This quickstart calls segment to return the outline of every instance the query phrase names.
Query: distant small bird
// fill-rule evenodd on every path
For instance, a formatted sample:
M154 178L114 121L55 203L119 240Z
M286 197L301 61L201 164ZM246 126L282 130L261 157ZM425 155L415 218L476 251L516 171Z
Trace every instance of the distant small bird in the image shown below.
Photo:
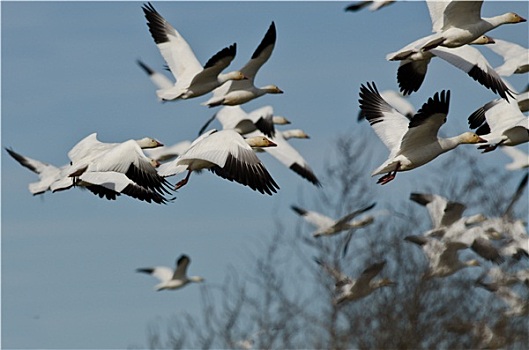
M336 291L338 294L334 301L335 306L336 305L349 301L354 301L366 297L376 290L383 287L394 285L396 283L387 278L373 280L382 270L386 264L386 260L374 263L367 267L356 280L352 279L337 269L331 267L324 262L318 259L315 259L316 263L322 267L326 272L334 278L335 282Z
M381 97L374 83L367 83L367 87L362 84L360 88L360 107L377 135L390 151L389 158L370 175L374 175L388 173L377 181L382 185L388 183L396 177L397 172L408 171L428 163L442 154L455 148L461 144L473 144L486 142L486 140L471 132L466 132L457 136L448 138L441 138L437 135L440 128L446 121L449 107L450 91L444 91L437 93L425 103L417 113L410 120L396 110Z
M313 237L329 236L334 235L346 230L363 227L370 224L375 220L371 215L363 219L355 221L350 221L355 217L373 208L376 203L374 203L359 210L351 212L344 216L336 220L329 217L318 212L312 211L308 211L292 204L291 209L312 225L316 227L316 229L313 233Z
M505 154L511 158L512 162L505 165L505 169L513 171L523 169L529 167L529 154L525 152L520 149L513 147L509 147L503 146L499 148L505 153Z
M156 291L179 289L192 282L198 283L204 281L204 278L197 276L187 276L187 269L191 259L186 255L181 255L176 262L176 269L174 270L168 267L161 266L146 268L137 268L137 272L149 274L155 277L162 282L154 287Z
M223 105L238 105L242 104L266 94L282 94L283 92L280 88L275 85L267 85L259 88L254 85L254 80L256 75L263 64L267 62L271 55L275 45L276 39L276 30L275 23L272 22L262 41L254 52L251 58L240 71L248 79L228 82L213 91L213 96L203 104L211 108L212 107Z

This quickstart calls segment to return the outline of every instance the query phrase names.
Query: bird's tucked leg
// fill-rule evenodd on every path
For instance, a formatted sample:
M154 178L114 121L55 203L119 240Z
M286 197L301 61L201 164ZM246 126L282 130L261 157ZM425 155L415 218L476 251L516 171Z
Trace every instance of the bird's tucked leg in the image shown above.
M482 153L487 153L493 151L505 141L503 140L498 143L494 145L493 144L485 145L478 146L478 149L482 149L483 150Z
M190 170L188 170L188 172L185 178L178 182L175 186L175 190L177 190L185 185L188 181L192 171Z
M391 181L395 178L398 171L399 171L400 165L400 161L396 166L394 170L395 171L391 171L387 174L379 179L377 182L378 183L382 185L383 185Z

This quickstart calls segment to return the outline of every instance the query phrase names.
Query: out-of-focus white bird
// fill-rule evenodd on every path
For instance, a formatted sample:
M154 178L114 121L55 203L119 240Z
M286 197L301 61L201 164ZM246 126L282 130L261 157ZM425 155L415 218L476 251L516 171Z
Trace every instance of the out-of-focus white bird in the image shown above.
M489 291L494 293L498 298L502 299L504 303L508 306L507 310L503 313L505 316L510 317L525 316L529 315L529 300L521 297L520 295L513 291L511 287L505 286L501 286L489 284L481 283L478 279L478 286L482 287Z
M427 163L444 153L455 148L461 144L471 144L487 142L474 133L467 132L457 136L448 138L441 138L437 135L441 126L445 123L449 105L450 91L437 93L425 103L417 113L410 120L396 110L381 97L374 83L360 86L360 107L365 114L367 119L377 135L390 151L388 159L371 174L373 175L388 173L379 179L378 183L385 184L394 179L398 172L411 170Z
M153 38L176 81L170 87L167 80L160 77L161 73L156 73L143 64L142 68L146 70L154 84L158 86L157 96L164 101L197 97L210 92L228 81L245 79L244 73L237 71L222 74L221 72L229 65L236 55L236 44L226 47L210 58L204 66L200 64L189 45L176 29L159 14L150 3L144 4L142 8L146 18L150 33Z
M481 274L476 281L476 283L488 289L496 289L503 286L511 287L515 285L520 283L525 284L529 287L529 268L521 269L514 272L509 272L505 270L498 266L493 266Z
M235 181L254 190L271 195L276 192L279 187L253 151L252 147L274 147L274 143L265 137L254 137L245 139L237 132L229 129L218 131L213 129L197 138L186 151L173 161L163 163L158 169L158 173L163 177L172 176L187 171L186 177L176 184L176 190L187 183L192 172L203 169L209 169L217 175L230 181Z
M254 80L257 73L264 63L266 63L270 57L274 48L276 40L276 28L273 21L262 41L254 52L251 58L240 71L248 79L228 82L213 91L213 96L203 104L209 107L213 107L223 105L238 105L242 104L266 94L282 94L283 92L280 88L275 85L267 85L259 88L254 85Z
M302 139L309 139L310 137L306 132L301 129L289 129L285 130L282 130L281 133L282 137L286 140L293 139L291 138Z
M290 124L290 121L286 118L282 116L274 115L274 111L272 106L264 106L252 111L248 113L243 110L241 106L237 105L235 106L224 106L207 121L200 130L199 134L203 134L211 122L216 119L221 123L223 129L232 129L243 135L245 135L258 130L268 137L272 137L276 134L275 125L283 125Z
M508 156L512 159L511 163L506 164L505 169L513 171L523 169L529 167L529 154L516 147L507 147L503 146L499 148Z
M459 260L458 251L464 249L468 248L468 245L460 242L449 242L445 243L433 238L412 235L405 237L406 241L416 244L422 247L422 249L429 263L429 268L423 278L442 277L446 277L451 275L464 268L472 266L478 266L480 265L478 261L474 259L463 261Z
M517 103L513 101L509 102L504 99L496 99L479 108L468 117L468 121L470 129L476 129L476 134L480 135L483 139L487 140L487 144L477 147L484 152L489 152L494 150L499 146L514 146L524 143L529 142L529 118L522 113Z
M36 160L22 155L15 152L11 149L6 149L6 150L10 156L23 166L35 173L39 176L39 182L29 183L29 191L34 195L42 194L51 189L50 188L51 184L65 176L64 173L64 169L69 168L68 164L61 167L57 167L53 165Z
M450 201L444 197L435 194L417 193L411 193L410 198L413 201L421 205L425 206L429 213L433 229L438 229L443 227L447 227L453 224L461 218L463 213L467 206L458 202Z
M294 211L310 224L317 229L311 234L315 237L335 235L343 231L363 227L370 224L374 221L374 218L370 216L364 219L352 221L357 216L373 208L376 203L370 205L358 210L351 212L344 216L336 220L315 211L308 211L297 206L292 205L291 208Z
M331 267L327 264L319 259L314 259L335 281L335 286L337 294L338 294L334 301L335 305L337 305L347 301L352 301L364 298L380 288L388 286L395 285L395 282L387 278L382 278L377 280L373 280L382 270L386 264L385 260L372 264L366 268L356 280L351 278L335 268Z
M496 247L489 241L489 237L478 227L473 226L488 219L483 215L478 214L468 217L463 217L463 213L466 208L464 204L448 200L440 195L412 193L410 199L424 206L428 209L433 226L431 230L428 231L423 235L428 237L432 236L440 239L444 242L459 242L464 244L469 247L482 257L499 264L505 260Z
M145 268L139 268L135 271L139 272L149 274L160 280L160 283L155 286L155 291L168 290L173 290L181 288L192 282L197 283L203 282L204 278L197 276L187 276L187 269L191 259L186 255L181 255L176 262L176 269L174 270L168 267L160 266Z
M495 68L497 73L502 76L510 76L513 74L521 74L529 72L529 49L522 46L505 40L495 39L493 44L486 46L491 50L503 58L503 64Z

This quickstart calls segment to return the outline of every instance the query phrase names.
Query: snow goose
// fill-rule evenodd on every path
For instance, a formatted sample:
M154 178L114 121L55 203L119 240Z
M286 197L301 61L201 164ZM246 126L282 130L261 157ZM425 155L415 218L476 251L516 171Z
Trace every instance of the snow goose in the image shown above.
M208 120L200 130L198 134L202 134L208 127L211 122L216 119L221 123L223 129L232 129L243 135L250 133L254 131L258 130L268 137L273 137L275 134L275 125L283 125L290 124L290 121L285 117L274 115L274 111L272 106L265 106L248 113L243 110L241 106L237 105L235 106L224 106Z
M440 58L466 73L483 86L504 98L508 95L512 97L512 93L508 86L488 62L484 56L474 47L467 45L455 48L438 47L429 51L425 52L418 50L422 42L420 40L411 44L397 52L388 54L386 58L391 61L400 60L399 67L397 71L397 79L400 91L406 96L418 90L421 86L427 73L428 66L432 58L436 57ZM485 35L475 40L474 44L489 44L495 41Z
M476 134L487 140L487 144L477 147L484 152L489 152L494 150L499 146L513 146L524 143L529 142L529 118L522 113L517 103L510 103L503 99L496 99L479 108L468 117L468 121L470 129L476 129Z
M262 149L264 151L275 158L288 168L290 169L300 176L316 186L321 187L321 184L311 168L306 161L296 149L290 145L288 141L283 136L281 131L277 130L271 139L277 147ZM265 136L258 131L256 131L247 135L248 137ZM255 151L261 151L261 149L257 149Z
M191 146L191 141L185 140L169 146L163 146L151 149L145 149L144 152L148 157L155 160L159 162L166 162L174 159L187 150Z
M84 166L83 162L87 163L98 157L101 153L109 150L119 145L119 143L110 143L102 142L97 139L97 133L92 133L81 140L67 153L72 165L76 166L76 165L80 164ZM148 149L160 147L164 145L155 138L146 137L133 141L142 149Z
M493 266L481 274L476 281L476 283L488 289L496 289L504 286L511 287L519 283L527 284L529 281L529 268L518 270L512 273L504 270L497 266Z
M142 273L150 274L160 280L160 283L155 286L155 291L168 290L173 290L181 288L192 282L197 283L203 282L204 278L197 276L187 276L187 269L191 259L186 255L181 255L176 262L176 269L174 270L168 267L160 266L145 268L139 268L135 271Z
M421 50L426 51L441 46L453 48L467 44L489 31L499 26L504 24L525 22L526 20L517 14L512 12L505 13L497 16L486 18L481 18L481 10L483 1L470 1L448 0L443 1L435 0L428 0L426 1L432 22L432 28L435 33L422 45Z
M6 149L6 150L10 156L23 166L35 173L39 175L39 182L29 183L29 191L34 195L38 195L50 190L50 186L56 181L60 179L64 176L64 169L68 168L70 165L65 165L59 168L50 164L39 161L22 155L15 152L11 149Z
M457 333L465 336L472 335L476 344L479 344L474 348L481 349L501 349L506 348L508 344L508 340L504 335L504 327L501 325L504 324L504 320L500 319L492 328L484 322L463 322L460 318L451 319L443 327L449 332Z
M315 211L308 211L297 206L292 205L291 208L294 211L310 224L317 229L312 233L313 237L329 236L334 235L346 230L360 228L371 224L375 219L371 216L366 217L359 220L351 221L357 216L373 208L376 203L374 203L359 210L351 212L344 216L336 220Z
M529 315L529 300L523 298L509 287L507 286L499 286L480 283L478 280L477 285L493 293L498 297L503 300L504 303L507 304L508 308L503 314L508 317L525 316Z
M529 237L522 220L510 220L504 217L497 217L495 218L491 218L482 224L480 227L484 232L491 234L498 234L502 235L504 239L504 243L500 248L500 252L502 255L511 257L519 261L522 257L529 258Z
M499 39L495 39L493 44L486 46L491 50L503 58L503 64L495 68L497 73L502 76L510 76L513 74L522 74L529 71L529 50L526 48L514 43Z
M410 119L416 113L415 109L412 104L408 101L399 93L393 90L385 90L380 93L381 97L391 105L395 109L400 113L404 115ZM357 120L360 121L366 118L364 114L361 109L358 114Z
M6 149L10 155L22 165L39 175L40 182L31 183L28 188L33 195L41 194L47 191L56 191L69 189L74 185L82 189L86 189L102 198L104 197L110 200L115 200L120 193L106 186L80 181L76 182L68 175L72 169L70 163L59 168L49 164L23 156L11 150ZM156 166L157 162L151 159L150 161L153 166ZM124 190L124 192L130 192L132 188Z
M395 0L371 0L367 1L360 1L353 3L349 5L345 8L345 11L349 11L354 12L358 11L366 7L371 11L376 11L395 2Z
M513 171L529 167L529 154L517 148L513 147L507 147L503 146L499 148L508 156L512 159L511 163L506 164L505 169Z
M480 265L478 261L473 259L464 262L458 259L458 250L469 248L466 244L459 242L449 242L445 243L433 238L412 235L405 237L406 241L416 244L422 247L422 249L429 263L429 269L423 277L426 279L434 277L446 277L451 275L464 268L472 266L478 266Z
M371 264L371 265L364 269L358 279L354 280L337 269L331 267L327 264L319 259L315 259L316 263L322 267L328 274L332 276L335 282L336 291L338 294L333 303L337 305L347 301L354 301L366 297L376 290L380 288L396 284L388 278L382 278L377 280L373 280L382 270L386 264L385 260Z
M461 218L466 206L462 203L450 201L444 197L435 194L415 193L411 193L409 198L413 201L423 206L425 206L429 213L432 223L433 228L436 229L449 226L453 224Z
M497 247L491 242L490 238L498 239L500 237L495 235L490 235L486 232L483 231L481 227L475 226L468 229L462 229L456 225L452 225L454 226L449 228L441 240L446 243L453 242L458 243L462 243L467 246L484 259L500 265L505 261L505 257Z
M159 72L156 71L141 61L137 59L137 63L144 71L149 77L151 81L155 86L157 89L162 90L166 90L171 89L174 85L172 81L164 75Z
M209 107L213 107L221 105L237 105L242 104L266 94L281 94L284 92L275 85L269 85L259 88L254 85L254 80L257 73L261 67L270 57L274 48L276 39L276 28L274 22L272 22L262 41L254 52L251 58L241 70L240 70L247 79L229 82L220 87L213 92L213 97L203 104Z
M176 81L174 85L169 87L165 79L149 74L155 84L159 83L163 84L156 92L159 99L166 101L180 99L186 99L201 96L212 91L227 81L245 79L244 73L237 71L222 74L221 72L229 65L236 55L236 47L235 43L223 49L209 59L203 67L198 61L189 45L176 29L159 14L149 2L142 7L151 35L154 40Z
M487 220L487 217L480 213L469 216L464 216L462 215L467 206L458 202L451 201L439 195L432 194L412 193L409 198L415 202L426 207L429 213L430 218L432 222L432 228L425 233L424 236L433 237L441 239L449 232L454 232L465 231L471 227Z
M271 147L276 145L265 137L255 137L244 139L237 131L229 130L211 130L197 138L186 151L173 161L162 164L158 169L158 173L162 176L172 176L187 171L186 177L176 184L176 190L187 183L192 172L207 168L217 175L230 181L235 181L261 193L272 195L279 187L255 154L251 147Z
M113 199L121 193L149 202L163 203L167 200L162 193L168 193L166 180L156 174L157 161L147 158L141 150L163 146L160 142L152 138L147 137L137 140L130 140L120 143L105 143L98 140L96 133L92 133L76 144L68 153L71 162L69 167L65 170L65 176L53 183L50 188L53 192L68 189L74 186L84 186L102 198Z
M462 144L471 144L487 142L474 133L468 132L449 138L441 138L437 136L439 128L445 123L449 105L450 91L437 93L424 104L411 120L402 115L389 105L380 95L374 83L368 84L366 88L363 84L360 89L360 106L374 130L379 137L390 150L389 158L373 172L372 176L384 173L388 174L379 179L378 183L385 184L394 179L397 172L411 170L427 163L444 153Z
M412 193L410 199L424 206L428 209L434 228L428 231L423 235L428 237L432 236L440 239L444 242L460 242L471 248L472 250L485 259L498 264L504 262L504 258L496 247L490 242L489 237L480 228L474 225L484 222L487 218L481 214L478 214L468 217L461 216L466 208L465 204L449 201L440 195ZM500 236L493 236L497 240Z
M145 156L137 142L134 140L128 140L98 154L96 158L88 162L82 160L77 164L73 164L68 176L73 178L74 185L83 184L89 184L101 186L115 192L124 194L143 201L159 203L164 203L167 201L166 194L170 194L169 188L169 184L166 179L159 175L153 165L152 160Z
M309 139L310 137L306 132L301 129L286 129L288 130L283 130L281 131L282 137L286 140L288 140L292 138L303 139Z

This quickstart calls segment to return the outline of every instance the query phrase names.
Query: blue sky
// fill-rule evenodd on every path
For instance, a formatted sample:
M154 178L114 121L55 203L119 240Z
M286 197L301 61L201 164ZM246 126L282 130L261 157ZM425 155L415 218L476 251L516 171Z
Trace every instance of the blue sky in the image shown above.
M185 36L202 64L221 48L237 42L237 56L229 68L243 67L274 20L277 28L277 43L272 56L256 77L256 85L277 84L285 94L265 96L242 106L247 112L268 104L292 121L292 127L305 129L312 139L292 141L324 184L319 190L265 154L262 159L281 189L275 196L265 196L207 173L192 176L189 184L176 194L177 200L167 205L151 205L125 197L110 202L78 189L33 198L26 187L37 176L19 165L2 150L2 344L4 348L118 348L145 344L147 323L200 309L198 287L193 285L176 292L153 292L156 279L135 273L135 268L156 265L172 266L179 255L186 252L192 260L188 273L203 276L210 285L221 284L230 265L240 270L274 227L275 219L293 226L298 220L288 207L302 198L308 202L326 188L324 166L338 136L360 132L372 133L372 141L365 150L372 153L373 164L365 170L366 176L387 157L387 151L366 123L356 124L359 84L374 80L381 90L397 88L395 62L386 62L385 55L430 32L431 26L425 3L415 2L398 3L377 12L345 13L345 2L153 2L154 7ZM153 86L135 62L137 58L160 70L164 63L148 31L139 2L1 2L2 21L2 147L11 147L21 154L59 166L68 163L67 152L75 143L94 131L102 142L117 142L151 135L166 144L194 138L202 125L215 111L199 105L210 96L161 105L156 99ZM417 108L438 90L452 90L450 110L443 132L450 136L467 130L467 115L497 96L442 60L433 61L422 88L409 99ZM400 174L395 181L381 188L373 177L369 190L382 207L389 199L406 201L410 192L428 188L427 177L433 167ZM498 27L489 35L528 46L527 23ZM485 2L482 16L491 16L512 10L528 18L527 2ZM501 152L481 156L486 164L496 164L500 172L508 160ZM507 79L515 88L522 89L528 83L526 75ZM501 63L498 56L485 48L481 50L495 67Z

